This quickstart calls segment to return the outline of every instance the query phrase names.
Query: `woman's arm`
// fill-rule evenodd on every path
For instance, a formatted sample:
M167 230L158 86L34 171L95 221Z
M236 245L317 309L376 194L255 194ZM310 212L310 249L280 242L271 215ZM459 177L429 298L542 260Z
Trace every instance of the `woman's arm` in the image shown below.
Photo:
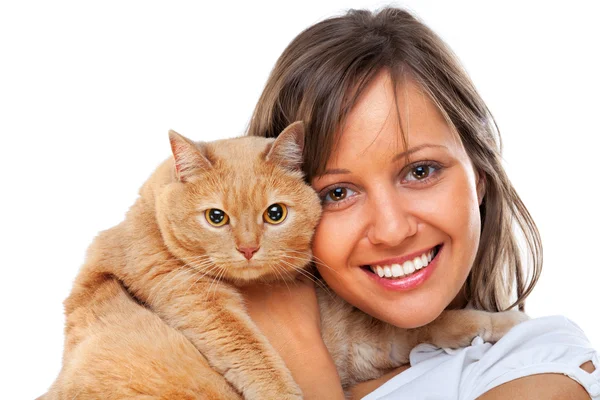
M357 384L350 389L350 398L354 400L358 400L377 389L389 380L404 371L409 368L409 365L404 365L389 372L377 379L372 380L364 382Z
M572 400L583 399L591 399L586 390L576 381L562 374L537 374L523 377L503 384L492 389L479 397L479 400L529 399L552 400L559 400L567 399ZM587 362L580 367L590 373L594 371L594 367L591 362Z
M294 379L301 388L305 399L345 399L335 365L321 337L320 326L320 316L313 282L303 280L287 283L261 284L244 288L243 292L251 318L279 353L290 370Z
M579 399L589 399L590 396L582 386L574 380L562 374L539 374L528 376L511 381L492 389L477 399L482 400L528 399L550 400ZM378 388L389 380L410 367L407 365L398 368L384 375L380 378L355 385L350 391L351 399L360 399ZM591 362L587 362L580 367L590 373L594 371L594 367Z

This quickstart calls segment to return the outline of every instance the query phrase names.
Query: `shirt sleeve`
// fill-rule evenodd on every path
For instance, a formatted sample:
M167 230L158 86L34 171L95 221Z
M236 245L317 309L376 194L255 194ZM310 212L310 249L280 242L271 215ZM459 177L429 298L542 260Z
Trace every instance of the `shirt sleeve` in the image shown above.
M469 347L458 349L440 349L428 344L417 346L410 354L411 368L398 375L364 398L366 400L386 400L406 398L415 398L433 400L452 399L473 400L495 387L512 380L529 375L548 373L559 373L570 377L580 383L594 400L600 400L600 368L599 356L578 326L563 316L553 316L529 320L517 325L495 344L486 343L479 337L475 338ZM593 373L589 373L578 367L590 360L596 369Z
M493 388L509 381L525 376L548 373L558 373L566 375L580 383L587 391L592 399L600 399L600 366L598 353L593 348L580 328L565 317L556 316L534 319L518 325L514 328L503 338L490 348L478 362L472 376L464 382L469 384L465 389L464 399L474 399ZM590 374L579 367L588 361L592 362L596 370Z

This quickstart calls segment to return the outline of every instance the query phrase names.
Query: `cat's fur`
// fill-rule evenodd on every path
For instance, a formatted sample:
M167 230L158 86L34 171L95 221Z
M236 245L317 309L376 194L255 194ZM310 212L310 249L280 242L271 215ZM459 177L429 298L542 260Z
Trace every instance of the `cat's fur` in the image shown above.
M66 337L62 371L45 398L90 398L234 399L242 396L247 399L299 399L303 396L283 362L246 313L238 286L250 281L292 279L309 264L311 238L320 215L319 198L304 182L300 167L303 139L303 124L296 123L287 128L276 140L250 137L196 144L174 133L170 135L174 158L163 163L141 189L140 196L122 223L100 234L90 247L86 261L65 304ZM524 316L515 312L493 314L474 310L447 311L427 327L405 330L383 323L363 313L326 290L318 288L324 340L334 359L344 386L379 376L387 370L407 363L409 350L419 343L428 342L444 347L465 346L478 334L488 341L495 341ZM261 221L264 210L274 202L288 205L288 218L279 225L270 225ZM226 210L231 222L223 228L210 227L203 211L210 208ZM261 249L248 260L236 248L252 247Z

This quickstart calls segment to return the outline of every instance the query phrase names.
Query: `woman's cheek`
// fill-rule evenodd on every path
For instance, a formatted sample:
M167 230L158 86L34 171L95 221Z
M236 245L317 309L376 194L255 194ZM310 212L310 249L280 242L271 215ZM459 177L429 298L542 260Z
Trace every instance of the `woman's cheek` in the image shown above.
M325 211L317 227L313 241L313 252L317 261L324 263L329 267L335 269L338 263L337 259L343 251L344 244L346 243L346 238L344 237L343 230L337 229L335 222L336 218Z
M358 234L357 227L361 224L353 216L353 211L348 209L337 211L324 211L323 215L317 227L313 241L313 252L318 262L326 263L326 266L336 271L342 270L348 264L348 260L352 251L356 244Z

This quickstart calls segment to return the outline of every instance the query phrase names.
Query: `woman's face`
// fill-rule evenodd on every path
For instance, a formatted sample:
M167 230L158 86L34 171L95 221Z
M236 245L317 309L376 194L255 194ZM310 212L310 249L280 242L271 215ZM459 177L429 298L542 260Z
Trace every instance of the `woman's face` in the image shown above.
M473 264L480 238L480 219L479 206L484 189L459 139L426 94L409 79L398 90L398 105L402 129L408 139L406 148L402 140L391 81L388 72L382 72L372 82L349 115L337 146L330 157L325 174L314 179L312 184L323 200L324 212L314 237L313 250L317 261L328 266L319 265L319 271L332 289L344 299L372 316L403 328L418 327L431 322L456 298Z

